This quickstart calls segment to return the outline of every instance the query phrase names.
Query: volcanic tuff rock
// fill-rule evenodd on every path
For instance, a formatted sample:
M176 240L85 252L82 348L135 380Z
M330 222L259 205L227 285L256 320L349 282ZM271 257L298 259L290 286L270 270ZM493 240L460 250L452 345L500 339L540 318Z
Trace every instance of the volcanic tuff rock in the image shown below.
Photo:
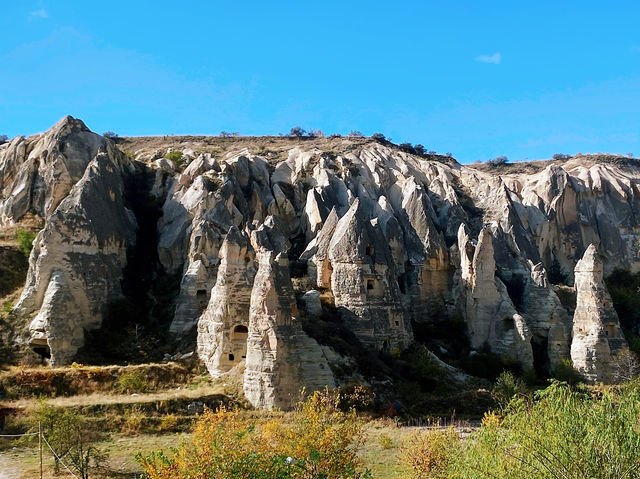
M607 382L614 380L616 367L614 362L617 357L629 351L619 323L618 316L613 307L611 298L604 284L603 275L603 264L593 243L587 249L583 257L575 267L575 285L577 293L576 309L574 314L573 327L573 339L571 347L571 356L574 366L588 379Z
M27 282L15 309L20 315L35 314L30 327L33 346L51 355L51 364L69 364L77 350L83 344L84 330L100 326L104 305L119 296L123 268L126 263L126 251L135 243L136 219L124 204L124 177L132 167L128 159L107 140L89 131L81 121L66 117L45 134L14 139L5 150L0 161L0 175L7 194L2 203L3 222L16 222L29 210L45 216L45 226L36 237L29 261Z
M466 320L471 347L490 351L544 374L569 357L594 379L607 378L606 365L625 344L618 327L606 334L612 311L601 276L618 267L640 270L637 246L640 235L640 168L636 161L579 156L564 162L531 163L526 174L507 168L501 174L434 155L422 157L403 152L392 145L362 138L328 138L324 139L176 137L118 139L118 149L133 152L134 160L120 152L112 141L91 133L81 121L67 117L46 133L0 145L0 219L3 225L15 223L30 210L46 220L34 243L27 283L17 310L32 319L32 345L50 353L54 365L71 361L87 330L100 326L104 305L118 296L128 250L135 244L137 224L124 199L126 180L144 162L155 174L151 195L163 204L156 247L164 270L182 275L171 331L184 339L197 328L198 353L213 375L219 375L245 360L244 391L251 402L259 407L289 406L301 385L317 387L334 382L326 357L329 350L305 334L300 322L333 313L370 350L397 351L413 342L413 324L460 317ZM552 289L548 274L552 265L576 285L579 305L573 320ZM575 265L595 244L602 256L601 266ZM162 157L171 149L182 150L185 164L177 165Z

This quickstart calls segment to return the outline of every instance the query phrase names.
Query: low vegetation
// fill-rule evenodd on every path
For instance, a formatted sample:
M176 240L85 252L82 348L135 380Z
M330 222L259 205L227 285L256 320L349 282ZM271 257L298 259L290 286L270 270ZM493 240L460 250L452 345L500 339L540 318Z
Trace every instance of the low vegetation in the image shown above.
M412 458L414 477L519 479L524 477L537 479L566 478L603 479L640 478L640 464L637 453L640 447L640 436L637 431L640 412L640 393L637 384L630 384L619 390L612 389L596 391L582 388L574 389L562 382L554 382L549 387L531 396L515 397L501 413L487 413L479 430L466 439L459 441L453 431L449 430L423 436L409 445L407 457Z
M35 238L35 233L23 229L19 229L16 233L16 238L21 251L24 255L28 258L30 254L33 247L33 242Z
M251 419L235 410L221 408L216 411L207 410L196 424L192 440L168 456L162 451L139 457L146 475L149 479L176 479L197 477L226 479L231 478L352 478L369 477L368 472L364 470L358 457L363 441L363 423L358 419L354 410L345 413L340 409L338 396L326 392L313 394L305 401L285 421L281 418Z

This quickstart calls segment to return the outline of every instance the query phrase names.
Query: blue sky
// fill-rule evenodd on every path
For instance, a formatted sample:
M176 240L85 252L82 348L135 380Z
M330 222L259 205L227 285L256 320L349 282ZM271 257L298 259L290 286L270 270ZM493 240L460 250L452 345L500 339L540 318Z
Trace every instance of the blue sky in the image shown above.
M277 134L297 125L345 134L356 128L366 134L380 131L397 142L421 143L428 149L451 153L463 163L505 154L512 161L546 158L555 153L597 152L640 153L640 2L557 1L359 2L214 1L142 2L113 0L106 2L36 0L3 3L0 21L0 132L11 136L44 131L66 113L83 119L94 132L115 131L122 135L183 134L218 134L222 129L250 135Z

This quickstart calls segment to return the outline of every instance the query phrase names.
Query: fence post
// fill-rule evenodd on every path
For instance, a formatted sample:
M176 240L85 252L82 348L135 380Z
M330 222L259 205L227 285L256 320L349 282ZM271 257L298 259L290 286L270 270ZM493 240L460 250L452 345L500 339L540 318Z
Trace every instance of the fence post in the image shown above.
M39 422L38 425L39 446L39 450L40 470L40 479L43 479L43 464L42 443L42 433L41 422Z

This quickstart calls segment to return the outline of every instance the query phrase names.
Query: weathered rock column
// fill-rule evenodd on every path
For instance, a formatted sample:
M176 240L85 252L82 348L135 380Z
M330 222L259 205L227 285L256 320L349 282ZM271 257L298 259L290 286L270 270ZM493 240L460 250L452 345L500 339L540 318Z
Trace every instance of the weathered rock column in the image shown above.
M335 386L332 373L318 343L304 333L296 317L298 313L290 278L289 261L286 255L288 244L280 229L278 220L270 216L261 227L253 232L251 240L258 260L258 267L251 296L246 366L244 380L244 393L251 404L258 408L275 408L288 409L294 406L299 398L300 389L304 386L310 391L325 386Z
M613 306L611 297L605 286L603 278L603 263L595 245L591 244L575 267L575 286L577 294L577 302L573 320L573 338L571 346L571 357L574 367L584 375L590 381L614 382L615 378L615 357L628 351L628 346L621 329L618 316Z
M198 354L212 376L217 377L245 359L247 352L247 337L251 294L255 272L254 255L250 248L248 238L233 225L227 234L219 253L221 261L219 266L216 284L212 290L210 302L198 323Z

